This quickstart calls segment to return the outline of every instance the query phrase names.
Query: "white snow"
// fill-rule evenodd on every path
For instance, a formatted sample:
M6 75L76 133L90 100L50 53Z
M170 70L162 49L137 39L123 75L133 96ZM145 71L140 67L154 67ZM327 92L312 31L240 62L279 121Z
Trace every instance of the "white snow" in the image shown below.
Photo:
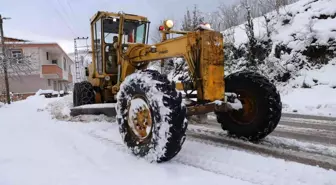
M318 115L325 116L331 116L335 117L336 115L336 58L327 65L325 65L319 69L311 70L302 70L298 73L298 77L289 81L287 85L283 87L279 87L280 92L281 92L284 110L286 112L294 112L302 114ZM311 88L301 88L304 83Z
M56 92L56 91L48 89L49 90L44 90L40 89L35 93L36 95L49 94L49 93L52 94Z
M299 57L303 61L307 61L307 58L301 54L296 54L296 51L301 52L306 50L306 48L312 44L329 45L328 41L336 40L336 0L301 0L293 4L280 8L279 13L275 11L267 14L267 17L270 18L269 27L271 31L271 38L273 45L271 56L273 56L276 44L283 44L293 50L290 54L281 53L280 59L273 57L268 57L267 67L271 69L275 69L283 67L296 76L290 80L288 84L277 84L281 94L284 107L283 112L296 112L301 114L305 114L329 116L336 116L336 81L336 58L328 62L330 63L320 68L310 65L310 69L304 68L298 71L298 62L293 62L289 63L287 62ZM244 24L243 24L222 32L225 35L229 35L233 32L235 37L234 44L237 48L248 40L245 30ZM256 38L265 40L267 37L264 17L258 17L253 20L254 26L254 31ZM304 83L312 88L301 88ZM326 19L317 17L323 16L330 16ZM287 24L283 23L288 20ZM315 39L314 43L311 42Z
M243 106L241 102L240 100L239 102L239 100L235 98L234 103L227 102L229 103L227 104L230 104L233 109L238 110L243 108Z
M199 25L198 25L196 29L210 30L213 30L210 25L211 24L201 24Z
M336 39L336 35L334 30L336 30L336 19L328 18L330 19L313 19L314 16L319 16L323 14L332 15L336 13L336 6L332 6L336 4L336 0L301 0L295 3L284 7L279 9L279 14L274 11L266 15L271 19L269 24L272 31L271 39L275 42L282 42L286 44L290 42L290 44L294 50L299 50L304 46L305 40L314 36L317 38L317 43L323 44L327 42L330 37ZM266 32L265 21L264 17L258 17L253 20L254 27L254 31L256 38L262 38L266 36ZM247 36L245 32L244 24L234 27L235 46L238 46L247 41ZM282 20L289 19L289 24L284 26ZM230 34L231 30L222 31L225 35ZM295 41L292 35L296 33L296 37L301 39ZM287 14L292 14L292 18L290 15ZM305 10L308 8L307 12Z
M114 103L99 103L95 104L91 104L83 105L75 107L76 108L115 108L116 104Z
M64 109L72 104L71 99L67 97L47 99L42 96L33 96L25 100L13 103L4 109L0 109L0 144L1 148L0 157L0 184L5 185L26 184L24 185L55 184L69 185L78 184L102 184L138 184L139 180L153 184L167 185L172 184L190 184L194 185L203 184L266 185L272 184L277 185L293 184L308 185L332 185L336 180L336 172L319 168L253 154L224 147L220 148L195 141L186 141L181 152L170 162L158 164L139 159L128 153L123 143L116 123L102 120L98 122L82 123L53 119L51 110L59 110L62 104ZM12 116L18 112L20 112L20 116Z
M52 120L48 112L38 112L35 110L44 108L46 104L55 99L45 99L41 97L33 97L28 100L15 103L7 109L1 109L0 116L2 120L0 123L0 144L1 148L0 157L0 185L12 185L19 184L34 185L45 184L54 185L58 184L67 185L79 184L83 185L88 184L121 184L127 181L127 184L138 184L140 178L144 181L162 184L203 184L209 180L214 184L219 181L229 182L233 184L242 184L251 185L243 181L223 176L218 176L214 174L179 164L158 165L139 160L125 152L120 151L115 147L91 136L90 133L96 130L105 129L111 127L111 123L104 123L76 124ZM110 133L115 136L116 140L120 143L120 136L117 135L118 129L114 126L114 131ZM17 111L21 112L20 116L13 116Z

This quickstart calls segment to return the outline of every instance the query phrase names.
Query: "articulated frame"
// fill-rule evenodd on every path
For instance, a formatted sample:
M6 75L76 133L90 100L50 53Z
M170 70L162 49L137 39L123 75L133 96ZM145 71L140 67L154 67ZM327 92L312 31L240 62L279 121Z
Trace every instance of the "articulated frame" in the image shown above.
M192 78L194 82L194 86L197 90L197 98L199 102L206 102L224 99L224 63L223 40L222 35L218 32L206 30L201 30L203 31L189 32L182 36L164 41L154 45L147 45L139 44L131 45L122 58L125 58L123 69L121 75L122 80L134 71L135 67L133 66L139 66L145 68L150 61L154 61L164 59L176 57L182 57L187 61Z

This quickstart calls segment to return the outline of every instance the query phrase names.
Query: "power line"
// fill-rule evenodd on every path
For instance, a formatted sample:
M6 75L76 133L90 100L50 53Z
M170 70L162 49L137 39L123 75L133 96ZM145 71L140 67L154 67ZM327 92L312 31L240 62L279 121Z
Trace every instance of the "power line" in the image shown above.
M60 8L61 8L62 12L64 12L65 16L69 19L72 24L70 25L73 25L73 21L70 20L72 20L71 15L72 14L69 14L65 7L62 5L64 4L59 1L61 0L57 0L58 3ZM66 2L68 2L67 0Z
M52 6L51 4L51 6L56 12L59 16L59 18L60 16L62 20L71 32L73 35L74 36L76 36L76 34L74 30L69 26L67 22L61 14L59 10L56 8L54 7L56 6ZM49 0L48 2L50 2Z
M71 6L71 5L68 0L65 0L72 14L74 14L74 12Z

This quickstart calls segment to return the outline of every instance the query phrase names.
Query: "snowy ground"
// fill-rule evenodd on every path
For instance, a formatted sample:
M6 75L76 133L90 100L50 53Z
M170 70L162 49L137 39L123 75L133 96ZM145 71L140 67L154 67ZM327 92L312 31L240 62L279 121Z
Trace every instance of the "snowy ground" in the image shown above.
M82 184L139 184L139 180L151 184L225 184L246 185L257 184L268 185L273 184L277 185L292 184L331 185L336 182L336 172L277 159L257 155L225 148L220 148L192 141L187 141L178 156L168 163L158 164L151 164L128 153L121 141L116 124L113 119L94 115L91 119L82 117L74 119L68 116L71 105L71 95L61 98L47 99L35 96L0 108L0 144L1 148L0 157L0 185L7 185L22 184L31 185L60 184L65 185ZM78 122L78 120L88 120L85 122Z
M284 112L295 112L301 114L318 115L327 116L331 116L336 117L336 72L336 59L335 59L329 63L331 64L326 65L321 68L317 70L309 70L311 71L301 70L298 78L291 80L287 85L283 87L279 87L282 97ZM302 84L306 84L308 88L302 88Z

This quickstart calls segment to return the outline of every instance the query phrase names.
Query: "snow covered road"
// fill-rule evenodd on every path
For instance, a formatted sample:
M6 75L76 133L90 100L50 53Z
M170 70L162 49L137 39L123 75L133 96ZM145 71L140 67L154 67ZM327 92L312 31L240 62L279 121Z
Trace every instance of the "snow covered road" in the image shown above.
M178 156L169 162L161 164L150 164L129 154L121 141L116 123L106 121L100 117L91 117L88 122L63 121L51 118L55 116L66 120L67 109L65 109L67 102L62 103L62 99L45 99L41 97L31 97L27 100L19 102L0 108L0 144L1 148L0 157L0 185L24 184L29 185L60 184L64 185L77 184L139 184L139 181L151 184L224 184L247 185L255 184L260 185L286 185L291 184L296 185L334 185L336 181L336 172L332 170L327 170L320 168L263 156L256 154L223 146L220 147L191 139L187 140ZM50 102L53 102L51 107L46 105ZM90 117L76 119L87 119Z

